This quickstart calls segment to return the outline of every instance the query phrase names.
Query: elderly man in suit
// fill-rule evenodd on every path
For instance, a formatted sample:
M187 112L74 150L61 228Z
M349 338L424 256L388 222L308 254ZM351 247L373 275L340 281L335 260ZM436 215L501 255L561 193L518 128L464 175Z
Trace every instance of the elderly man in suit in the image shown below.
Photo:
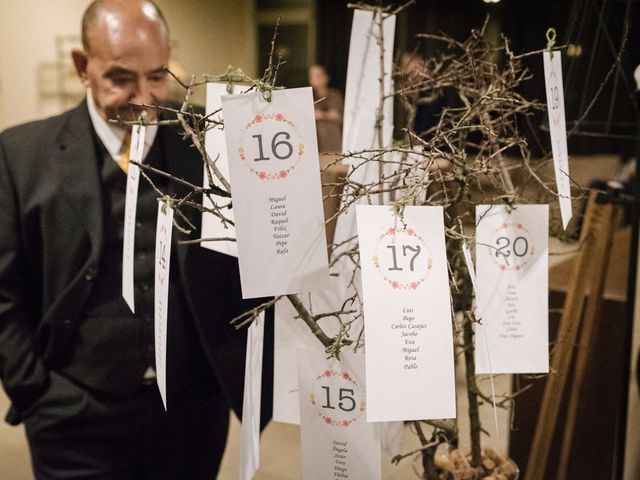
M168 411L164 410L154 378L153 297L156 195L148 182L141 181L138 200L135 253L135 315L121 297L121 263L126 176L121 163L128 130L107 121L111 118L135 120L142 112L130 104L162 104L168 93L169 31L165 20L155 3L141 0L97 0L88 7L82 22L83 51L73 51L73 62L88 94L83 104L58 116L9 129L0 135L0 378L13 404L6 421L25 424L35 474L38 479L214 479L224 449L230 406L240 413L246 336L230 327L229 320L252 306L241 300L237 263L235 259L191 245L174 245L170 276L167 361ZM181 138L177 127L148 126L144 162L198 185L202 180L202 166L195 149ZM156 175L153 180L166 192L180 196L186 193L183 186ZM146 121L156 120L156 109L147 110ZM189 237L176 231L178 241ZM271 408L266 404L263 421ZM196 226L199 215L192 214Z

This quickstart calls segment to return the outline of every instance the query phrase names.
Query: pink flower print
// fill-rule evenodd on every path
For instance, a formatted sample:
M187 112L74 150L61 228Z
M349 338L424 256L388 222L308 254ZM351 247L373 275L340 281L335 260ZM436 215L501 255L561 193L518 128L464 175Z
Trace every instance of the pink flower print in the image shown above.
M260 123L261 122L263 118L262 116L263 115L257 114L254 119L254 120L256 123Z
M262 180L268 179L267 178L267 174L264 172L262 171L258 173L258 177Z
M343 372L342 377L343 379L348 380L350 379L350 377L348 373L347 372Z
M332 423L332 419L329 417L324 417L324 419L325 423L330 424Z
M391 227L388 229L388 233L390 234L394 234L395 232L395 228Z
M347 420L344 420L342 423L342 424L344 427L348 427L350 424L351 423Z
M276 121L281 121L285 118L284 117L281 113L277 113L275 117Z
M413 236L414 234L415 233L413 229L409 228L408 228L406 232L408 235Z
M391 284L392 288L397 289L399 286L398 282L396 281L392 281Z
M501 270L505 271L507 269L506 265L502 265L500 266Z
M279 173L279 177L282 178L286 178L288 174L286 170L281 170Z
M522 268L521 267L520 265L516 265L515 268L516 271L518 271Z
M415 290L416 289L417 289L418 284L415 282L411 282L410 284L410 288Z
M332 373L330 370L326 370L324 373L324 376L327 377L331 377Z
M522 229L523 227L524 226L520 223L518 223L517 226L518 229Z

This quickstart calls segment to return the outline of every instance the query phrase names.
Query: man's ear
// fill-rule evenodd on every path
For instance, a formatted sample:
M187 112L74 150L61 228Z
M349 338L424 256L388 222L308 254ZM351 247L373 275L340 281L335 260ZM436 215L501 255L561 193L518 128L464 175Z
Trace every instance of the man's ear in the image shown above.
M88 82L87 67L88 62L88 58L87 54L83 51L78 49L73 49L71 53L72 60L74 64L77 74L84 86L89 86Z

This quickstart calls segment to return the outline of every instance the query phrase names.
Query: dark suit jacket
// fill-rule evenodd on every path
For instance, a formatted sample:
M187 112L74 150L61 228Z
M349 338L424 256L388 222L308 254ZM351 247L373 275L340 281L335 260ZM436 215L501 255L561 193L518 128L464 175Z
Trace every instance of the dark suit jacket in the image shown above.
M50 370L60 364L74 340L74 333L96 276L102 249L103 233L101 184L91 122L85 102L75 108L58 116L9 129L0 135L0 379L14 406L7 420L15 424L48 387ZM241 411L246 333L235 331L228 321L257 303L242 302L237 262L234 258L207 250L198 245L176 247L183 288L206 356L232 406L237 413ZM162 136L169 173L198 185L202 185L202 163L195 148L181 138L178 127L162 126L157 134ZM267 370L264 381L264 397L269 398L270 375L269 352L265 359ZM168 193L183 196L186 192L185 188L171 181ZM200 213L186 210L195 226L200 226ZM265 405L263 418L270 414L270 405ZM174 237L187 238L184 234L174 230ZM189 236L198 238L199 228Z

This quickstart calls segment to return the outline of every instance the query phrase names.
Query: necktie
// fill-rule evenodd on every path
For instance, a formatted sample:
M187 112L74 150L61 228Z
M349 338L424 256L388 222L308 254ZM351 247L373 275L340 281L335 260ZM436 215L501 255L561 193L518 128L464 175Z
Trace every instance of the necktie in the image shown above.
M123 140L118 160L117 162L119 167L126 173L128 173L128 169L130 156L131 136L131 132L132 131L128 130Z

